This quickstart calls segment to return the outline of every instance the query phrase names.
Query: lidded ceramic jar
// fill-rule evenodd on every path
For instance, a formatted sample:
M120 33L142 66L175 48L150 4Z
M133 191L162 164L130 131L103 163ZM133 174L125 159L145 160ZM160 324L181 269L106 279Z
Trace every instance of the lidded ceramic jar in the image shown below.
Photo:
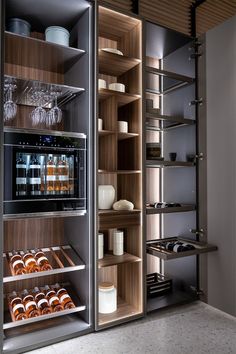
M115 190L113 186L111 185L99 185L98 188L98 208L101 209L108 210L106 209L111 209L115 199Z
M113 284L109 282L104 282L99 284L99 310L98 308L99 313L104 314L112 313L113 312L117 310L117 291L114 285L115 284Z

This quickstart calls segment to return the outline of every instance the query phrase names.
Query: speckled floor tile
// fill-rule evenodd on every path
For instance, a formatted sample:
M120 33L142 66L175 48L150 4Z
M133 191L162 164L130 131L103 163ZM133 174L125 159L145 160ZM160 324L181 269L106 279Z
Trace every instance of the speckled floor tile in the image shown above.
M107 330L102 331L52 345L44 348L29 352L31 354L98 354L144 354L148 353L157 354L236 354L236 318L232 317L201 302L196 302L192 304L173 308L168 310L156 312L151 314L146 318Z

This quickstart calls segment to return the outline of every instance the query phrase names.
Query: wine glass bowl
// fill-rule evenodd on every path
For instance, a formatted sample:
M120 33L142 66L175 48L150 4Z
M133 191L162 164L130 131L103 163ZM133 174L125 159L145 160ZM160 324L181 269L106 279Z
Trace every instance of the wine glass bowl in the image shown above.
M4 84L5 98L6 99L4 105L4 122L6 122L13 119L16 116L17 112L17 106L15 102L13 100L13 92L15 91L16 87L15 83L11 80L6 80Z

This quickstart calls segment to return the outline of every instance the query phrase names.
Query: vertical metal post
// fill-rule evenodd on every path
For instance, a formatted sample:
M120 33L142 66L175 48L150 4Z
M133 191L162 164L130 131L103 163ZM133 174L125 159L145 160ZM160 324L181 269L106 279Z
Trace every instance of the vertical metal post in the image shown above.
M4 88L4 44L5 10L5 1L1 1L0 4L0 309L3 309L4 303L3 300L3 256L2 258L3 250L3 241L4 237L3 232L3 179L4 175L3 166L3 111L3 102L4 96L3 98ZM3 340L4 334L2 330L3 326L3 310L0 310L0 324L1 328L0 341L0 352L2 352L3 346Z

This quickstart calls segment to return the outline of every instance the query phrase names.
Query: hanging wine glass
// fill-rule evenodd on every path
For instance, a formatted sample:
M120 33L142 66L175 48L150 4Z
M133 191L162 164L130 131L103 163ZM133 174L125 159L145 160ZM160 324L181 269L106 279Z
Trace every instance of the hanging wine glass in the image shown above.
M34 89L31 96L32 101L38 106L31 112L30 116L32 120L32 125L35 126L39 124L42 124L46 122L46 119L47 115L46 111L43 107L43 106L45 102L44 98L45 94L45 90L39 87L39 88Z
M61 92L59 89L55 90L52 87L51 90L50 94L54 103L54 105L47 114L47 125L49 126L60 123L62 119L62 110L58 107L57 102L58 98L61 94Z
M17 106L15 102L13 102L13 92L15 91L16 87L16 86L13 81L6 81L4 85L6 100L4 104L4 120L5 122L11 120L16 116L17 110Z

